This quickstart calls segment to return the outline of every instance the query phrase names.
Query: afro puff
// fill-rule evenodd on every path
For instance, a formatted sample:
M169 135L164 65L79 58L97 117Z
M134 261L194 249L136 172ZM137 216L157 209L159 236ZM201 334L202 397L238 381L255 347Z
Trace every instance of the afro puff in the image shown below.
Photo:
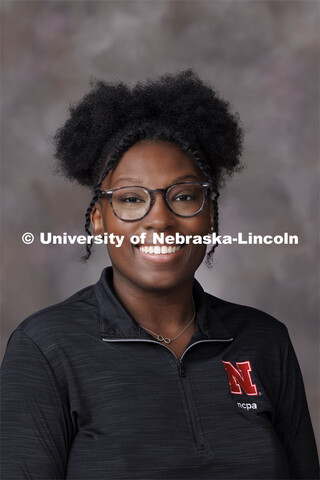
M90 215L93 207L98 199L98 192L103 181L111 169L115 168L121 157L133 144L144 139L173 142L192 157L205 176L216 196L214 200L215 212L215 230L218 234L218 210L217 199L219 190L225 179L239 169L243 138L243 131L237 114L231 112L228 102L221 98L211 86L205 84L190 68L189 69L175 74L166 74L154 80L150 79L132 86L121 83L94 82L91 91L83 97L79 104L70 108L70 115L63 127L58 130L54 138L56 149L55 156L58 162L58 171L66 177L92 189L93 197L87 211L85 230L90 234ZM90 257L91 245L88 245L85 260Z
M220 98L212 88L203 83L190 68L175 75L167 74L155 80L148 80L143 83L139 82L131 88L123 83L109 83L101 81L94 82L92 90L77 105L70 108L70 116L63 127L55 134L56 154L59 171L70 180L74 180L85 186L94 187L106 162L106 157L115 143L115 135L119 140L126 132L143 125L153 126L153 137L161 128L169 130L183 138L195 149L200 152L202 160L215 178L215 187L219 188L224 177L233 173L237 168L241 154L243 133L237 115L230 112L228 102Z

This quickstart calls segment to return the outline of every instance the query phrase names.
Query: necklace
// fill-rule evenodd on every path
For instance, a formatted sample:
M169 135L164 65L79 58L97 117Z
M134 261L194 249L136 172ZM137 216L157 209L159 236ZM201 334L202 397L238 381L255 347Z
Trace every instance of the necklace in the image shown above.
M152 334L161 342L168 344L172 343L172 342L180 337L188 328L191 325L195 318L196 313L195 311L195 307L193 298L192 297L193 308L193 312L194 312L193 316L191 320L183 330L175 337L171 339L167 337L163 337L162 335L157 334L149 329L145 327L142 326L142 328L146 330Z

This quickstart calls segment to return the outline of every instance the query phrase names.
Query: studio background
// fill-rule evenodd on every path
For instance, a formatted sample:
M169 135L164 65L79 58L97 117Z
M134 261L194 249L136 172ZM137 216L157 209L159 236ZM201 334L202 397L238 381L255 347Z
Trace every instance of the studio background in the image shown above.
M220 206L220 233L234 235L238 232L276 235L288 232L299 236L299 245L249 246L218 246L212 271L202 265L196 276L208 292L227 300L256 307L274 316L287 326L301 366L316 436L318 431L319 379L318 293L319 288L318 225L319 186L318 182L319 130L319 4L317 0L247 1L236 0L148 1L32 1L2 0L2 201L2 277L3 295L2 318L2 355L10 333L28 314L66 298L79 289L97 281L103 267L109 263L105 247L97 246L87 265L79 263L85 247L43 245L37 240L31 245L24 245L21 240L23 232L32 232L36 237L42 232L82 234L86 209L90 199L90 193L54 175L52 136L66 118L68 105L79 100L87 90L91 78L132 82L191 67L205 80L214 85L239 113L246 132L244 158L246 169L231 180L222 192Z

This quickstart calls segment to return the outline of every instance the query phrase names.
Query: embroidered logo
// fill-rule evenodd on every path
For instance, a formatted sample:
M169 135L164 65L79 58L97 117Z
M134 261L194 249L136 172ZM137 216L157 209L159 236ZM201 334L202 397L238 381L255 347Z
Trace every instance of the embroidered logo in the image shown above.
M252 369L249 361L243 362L236 362L236 369L229 361L223 361L224 367L228 375L230 389L230 393L239 395L243 394L242 389L248 395L253 396L258 395L257 387L252 381L250 373Z

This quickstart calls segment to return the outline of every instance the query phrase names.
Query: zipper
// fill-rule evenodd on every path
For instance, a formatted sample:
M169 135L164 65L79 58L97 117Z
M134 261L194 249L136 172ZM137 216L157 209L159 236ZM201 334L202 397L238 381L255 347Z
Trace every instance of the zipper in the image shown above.
M225 339L218 339L200 340L192 344L185 350L179 359L172 350L165 345L154 340L144 339L110 339L102 336L102 340L106 342L144 342L157 344L167 349L175 357L177 364L177 368L185 402L187 406L189 420L191 426L194 443L197 453L205 455L211 452L208 446L205 445L204 440L204 436L198 424L192 403L191 395L187 393L188 387L186 377L186 369L183 360L188 350L189 350L195 345L208 342L228 342L233 340L233 338Z
M185 367L183 362L181 358L178 358L179 364L179 373L181 377L185 377L186 375Z

